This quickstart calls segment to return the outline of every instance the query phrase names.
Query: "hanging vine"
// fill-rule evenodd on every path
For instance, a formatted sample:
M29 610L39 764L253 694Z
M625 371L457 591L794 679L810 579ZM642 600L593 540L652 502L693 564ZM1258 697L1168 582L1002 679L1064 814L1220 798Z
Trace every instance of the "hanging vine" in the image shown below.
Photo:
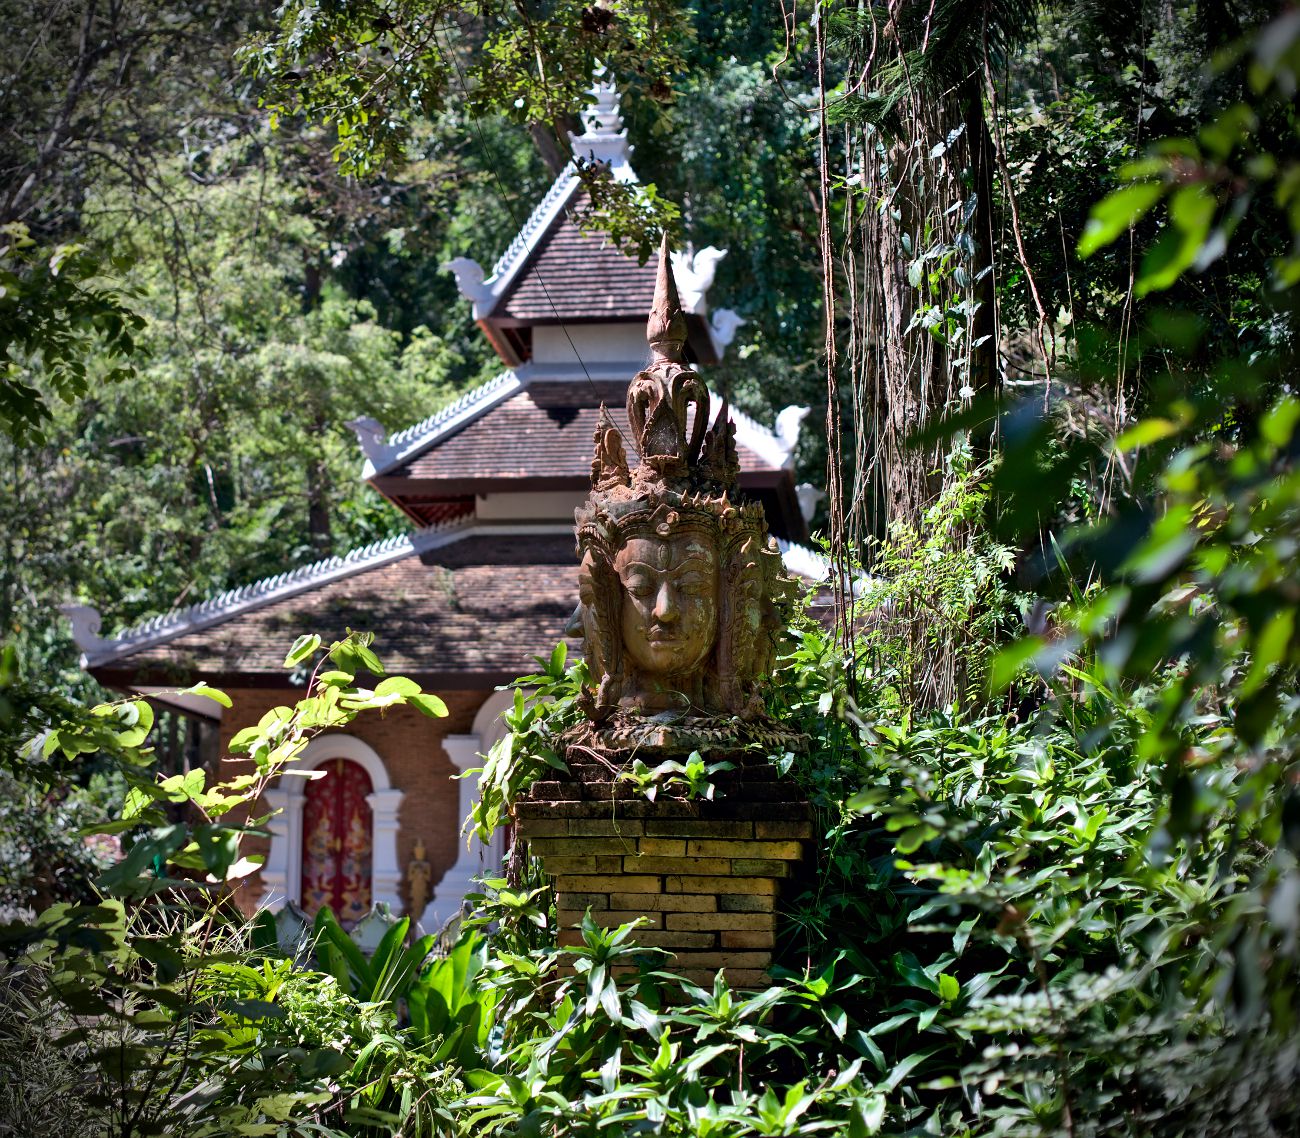
M904 541L918 534L928 510L970 470L948 462L947 441L916 442L924 426L1000 385L994 269L994 189L999 153L990 129L992 70L1032 22L1032 7L1015 0L975 7L950 0L895 0L887 6L817 6L810 21L817 66L826 345L829 529L836 574L838 633L847 645L853 620L847 565L856 558L872 570L883 540ZM951 702L961 695L961 645L957 642L930 661L920 699L931 706ZM920 651L935 620L923 597L913 596L887 614L899 633ZM949 529L955 555L971 539L968 526ZM1039 301L1039 338L1046 364L1045 314Z

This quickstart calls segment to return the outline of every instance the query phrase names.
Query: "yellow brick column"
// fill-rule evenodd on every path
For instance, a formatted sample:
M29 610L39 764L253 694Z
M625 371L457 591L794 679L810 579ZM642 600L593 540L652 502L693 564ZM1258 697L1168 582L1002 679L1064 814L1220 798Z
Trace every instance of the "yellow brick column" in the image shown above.
M672 951L667 968L707 987L720 969L734 987L766 986L776 941L776 908L782 887L803 860L812 831L810 806L767 763L755 764L751 758L716 779L716 800L664 798L648 801L629 784L584 770L581 777L537 783L516 809L520 835L554 881L562 945L582 942L575 927L589 909L595 922L608 929L644 917L635 942Z

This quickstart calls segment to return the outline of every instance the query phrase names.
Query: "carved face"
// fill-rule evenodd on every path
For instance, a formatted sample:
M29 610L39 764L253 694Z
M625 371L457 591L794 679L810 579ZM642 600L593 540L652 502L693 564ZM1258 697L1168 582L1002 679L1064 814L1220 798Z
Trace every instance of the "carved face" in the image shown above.
M717 626L718 571L716 553L709 543L687 532L663 538L639 537L629 540L615 558L615 568L623 588L621 630L626 654L643 673L658 676L685 676L699 669L713 648Z

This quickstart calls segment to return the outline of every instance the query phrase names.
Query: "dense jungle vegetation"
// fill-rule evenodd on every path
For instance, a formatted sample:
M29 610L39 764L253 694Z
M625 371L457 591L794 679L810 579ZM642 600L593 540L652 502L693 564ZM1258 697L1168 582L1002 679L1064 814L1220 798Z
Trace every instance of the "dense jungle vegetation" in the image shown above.
M1300 405L1294 392L1300 263L1300 10L1246 0L751 5L653 0L306 3L7 0L0 54L0 542L0 886L5 964L0 980L0 1133L148 1135L990 1135L1291 1135L1300 1131L1300 640ZM253 771L230 781L158 771L151 705L100 691L81 673L57 604L93 602L111 628L404 528L398 516L360 483L347 419L366 413L401 428L495 370L442 261L499 252L557 171L598 59L618 78L644 190L621 194L590 169L601 225L643 251L666 225L678 240L729 248L710 296L747 319L713 385L763 421L792 401L814 406L800 471L829 492L816 523L832 566L833 623L798 616L769 704L814 739L810 753L769 756L813 801L820 824L815 863L786 898L777 982L761 994L681 984L669 959L591 925L582 948L559 949L546 882L521 855L447 944L398 925L367 959L323 910L310 946L286 956L265 920L238 920L224 891L248 869L236 815L322 730L403 702L444 715L439 697L382 671L383 638L285 645L287 667L327 653L302 698L236 740ZM470 826L499 825L573 719L586 673L556 650L511 713Z

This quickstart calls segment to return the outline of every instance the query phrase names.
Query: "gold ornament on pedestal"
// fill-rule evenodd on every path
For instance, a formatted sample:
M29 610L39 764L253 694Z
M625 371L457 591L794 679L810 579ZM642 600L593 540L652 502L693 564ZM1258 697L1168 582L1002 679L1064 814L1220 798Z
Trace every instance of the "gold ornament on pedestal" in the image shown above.
M411 858L407 865L407 873L409 904L407 913L413 923L418 922L432 897L432 869L427 857L426 847L423 841L417 838Z

